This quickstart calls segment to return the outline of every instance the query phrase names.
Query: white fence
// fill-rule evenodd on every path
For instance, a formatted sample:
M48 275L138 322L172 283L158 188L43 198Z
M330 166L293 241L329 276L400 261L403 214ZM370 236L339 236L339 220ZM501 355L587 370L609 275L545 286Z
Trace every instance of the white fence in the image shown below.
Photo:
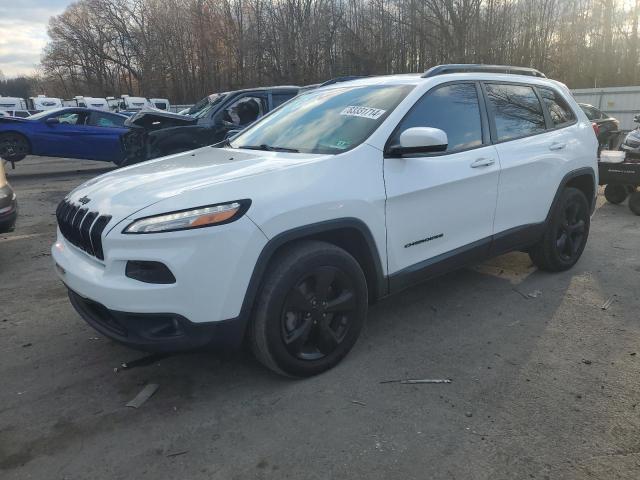
M640 113L640 86L632 86L628 87L613 87L571 90L577 102L590 104L619 120L621 130L630 130L636 128L633 119L634 115Z

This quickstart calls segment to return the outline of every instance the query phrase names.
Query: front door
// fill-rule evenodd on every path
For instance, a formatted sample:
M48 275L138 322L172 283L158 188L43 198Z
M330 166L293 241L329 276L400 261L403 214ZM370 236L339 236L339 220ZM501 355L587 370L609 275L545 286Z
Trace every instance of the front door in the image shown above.
M495 147L490 144L488 125L478 86L474 81L440 85L426 93L413 107L401 122L390 140L391 144L398 141L399 136L405 129L413 127L435 127L447 132L448 144L446 152L434 154L416 154L399 158L384 158L384 175L387 198L386 211L388 239L388 269L393 281L394 276L418 280L422 273L428 273L429 267L458 259L469 260L469 254L480 256L488 251L493 230L500 167Z

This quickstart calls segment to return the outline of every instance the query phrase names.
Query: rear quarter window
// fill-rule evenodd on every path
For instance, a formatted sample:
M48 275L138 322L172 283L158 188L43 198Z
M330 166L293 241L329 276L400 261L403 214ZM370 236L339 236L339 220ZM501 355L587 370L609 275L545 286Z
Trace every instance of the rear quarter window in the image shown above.
M549 113L554 127L562 127L572 124L576 119L575 114L564 98L558 93L552 89L544 87L538 87L538 89Z

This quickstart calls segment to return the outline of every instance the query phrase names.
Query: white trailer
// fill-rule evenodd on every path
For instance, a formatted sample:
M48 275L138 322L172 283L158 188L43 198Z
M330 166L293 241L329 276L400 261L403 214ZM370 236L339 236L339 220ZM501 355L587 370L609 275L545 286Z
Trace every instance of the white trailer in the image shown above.
M150 107L154 106L149 102L149 100L143 97L135 97L127 95L122 95L120 98L118 108L119 110L123 110L136 111L146 107Z
M160 109L161 110L170 111L171 106L169 101L168 99L156 98L153 98L149 99L154 108Z
M106 98L95 97L81 96L76 96L70 100L63 100L63 106L68 107L78 107L91 108L109 111L110 108Z
M28 106L27 104L29 110L41 110L39 111L49 110L57 108L61 108L63 105L61 98L46 97L45 95L39 95L35 97L30 97L28 100Z
M21 98L15 97L8 97L0 96L0 111L8 111L21 110L25 110L27 107L25 100Z

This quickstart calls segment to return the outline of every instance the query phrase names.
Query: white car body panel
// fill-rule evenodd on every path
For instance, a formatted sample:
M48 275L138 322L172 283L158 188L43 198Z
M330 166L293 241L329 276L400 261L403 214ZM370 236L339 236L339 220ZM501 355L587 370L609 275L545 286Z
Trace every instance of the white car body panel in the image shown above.
M375 252L385 278L406 268L516 227L543 222L565 174L581 168L591 168L597 177L596 149L598 143L584 114L557 83L544 79L485 73L461 73L422 79L418 75L357 79L349 85L394 84L416 85L367 140L358 146L338 155L325 155L207 147L119 169L86 182L66 197L74 205L86 196L88 209L113 216L103 233L104 262L71 245L60 233L52 251L54 261L61 267L60 276L70 289L115 311L144 313L164 312L182 315L194 323L221 321L239 316L254 267L268 242L282 234L306 226L339 219L355 219L367 227L375 245ZM435 85L460 80L516 81L561 88L579 118L575 125L516 140L451 154L406 158L384 158L384 147L390 135L412 105ZM121 233L134 219L250 198L251 206L242 218L231 223L193 230L138 235ZM176 284L164 285L142 283L124 276L126 260L158 261L167 265L176 277ZM481 168L470 167L479 158L491 160ZM562 150L549 150L554 143L565 143ZM342 88L343 83L323 88Z
M389 242L389 272L393 273L425 260L491 236L498 189L499 163L494 145L445 155L404 158L386 158L384 163L385 181L387 192L387 231ZM476 168L470 167L478 158L493 161L492 165Z

